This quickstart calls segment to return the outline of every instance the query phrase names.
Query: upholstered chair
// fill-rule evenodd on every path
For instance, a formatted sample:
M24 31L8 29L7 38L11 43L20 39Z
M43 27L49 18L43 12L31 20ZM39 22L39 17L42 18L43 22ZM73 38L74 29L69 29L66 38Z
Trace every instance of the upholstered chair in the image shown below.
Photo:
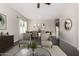
M41 46L43 47L47 47L52 48L53 44L52 41L48 40L50 36L50 33L42 33L41 36Z

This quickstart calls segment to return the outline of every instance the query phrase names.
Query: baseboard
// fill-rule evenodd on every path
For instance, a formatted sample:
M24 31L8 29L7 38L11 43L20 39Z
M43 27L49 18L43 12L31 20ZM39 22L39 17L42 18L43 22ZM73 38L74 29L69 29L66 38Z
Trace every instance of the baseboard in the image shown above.
M76 47L74 47L71 45L61 40L59 42L59 47L69 56L78 56L79 54L79 52Z

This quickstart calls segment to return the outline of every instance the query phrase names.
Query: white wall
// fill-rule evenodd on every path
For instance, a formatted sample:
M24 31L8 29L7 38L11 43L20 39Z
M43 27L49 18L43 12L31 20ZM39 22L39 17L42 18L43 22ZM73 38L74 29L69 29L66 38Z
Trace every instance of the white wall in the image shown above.
M77 34L78 38L77 42L78 46L77 48L79 51L79 4L77 4L78 8L77 11L78 19L77 23L78 29L78 36Z
M77 17L78 18L77 12L78 14L77 8L77 4L65 4L64 8L62 10L60 18L60 39L75 47L78 48L77 45L78 47L78 41L77 43L78 39L78 35L77 37L78 33L78 29L77 24L78 26L77 19L78 21ZM64 23L66 19L66 18L70 18L72 21L72 26L71 30L67 31L67 29L66 31L64 27Z
M29 23L28 28L30 31L35 30L33 27L34 24L45 24L45 28L47 29L44 30L53 31L51 32L55 33L55 25L54 20L30 20ZM41 27L41 29L42 29L42 28Z
M7 16L7 28L4 30L0 30L0 32L7 33L5 32L9 32L10 35L14 35L14 42L18 40L19 40L19 19L18 21L17 16L19 16L23 18L24 20L24 17L20 14L14 10L10 8L11 7L6 4L0 4L0 13L1 13Z

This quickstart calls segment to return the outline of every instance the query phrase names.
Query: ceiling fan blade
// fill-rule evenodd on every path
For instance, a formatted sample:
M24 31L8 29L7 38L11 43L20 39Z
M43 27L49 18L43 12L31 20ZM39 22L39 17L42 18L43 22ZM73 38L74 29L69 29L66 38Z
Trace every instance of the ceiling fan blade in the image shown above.
M44 4L50 5L52 3L46 3Z
M40 8L40 3L37 3L37 8ZM43 4L49 5L52 3L45 3Z

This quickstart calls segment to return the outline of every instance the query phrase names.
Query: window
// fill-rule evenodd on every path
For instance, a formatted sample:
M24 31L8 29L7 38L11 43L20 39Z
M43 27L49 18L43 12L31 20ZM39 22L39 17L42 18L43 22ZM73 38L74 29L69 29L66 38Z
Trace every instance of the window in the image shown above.
M26 33L27 29L27 21L25 21L21 19L19 19L19 30L20 34L25 33Z

